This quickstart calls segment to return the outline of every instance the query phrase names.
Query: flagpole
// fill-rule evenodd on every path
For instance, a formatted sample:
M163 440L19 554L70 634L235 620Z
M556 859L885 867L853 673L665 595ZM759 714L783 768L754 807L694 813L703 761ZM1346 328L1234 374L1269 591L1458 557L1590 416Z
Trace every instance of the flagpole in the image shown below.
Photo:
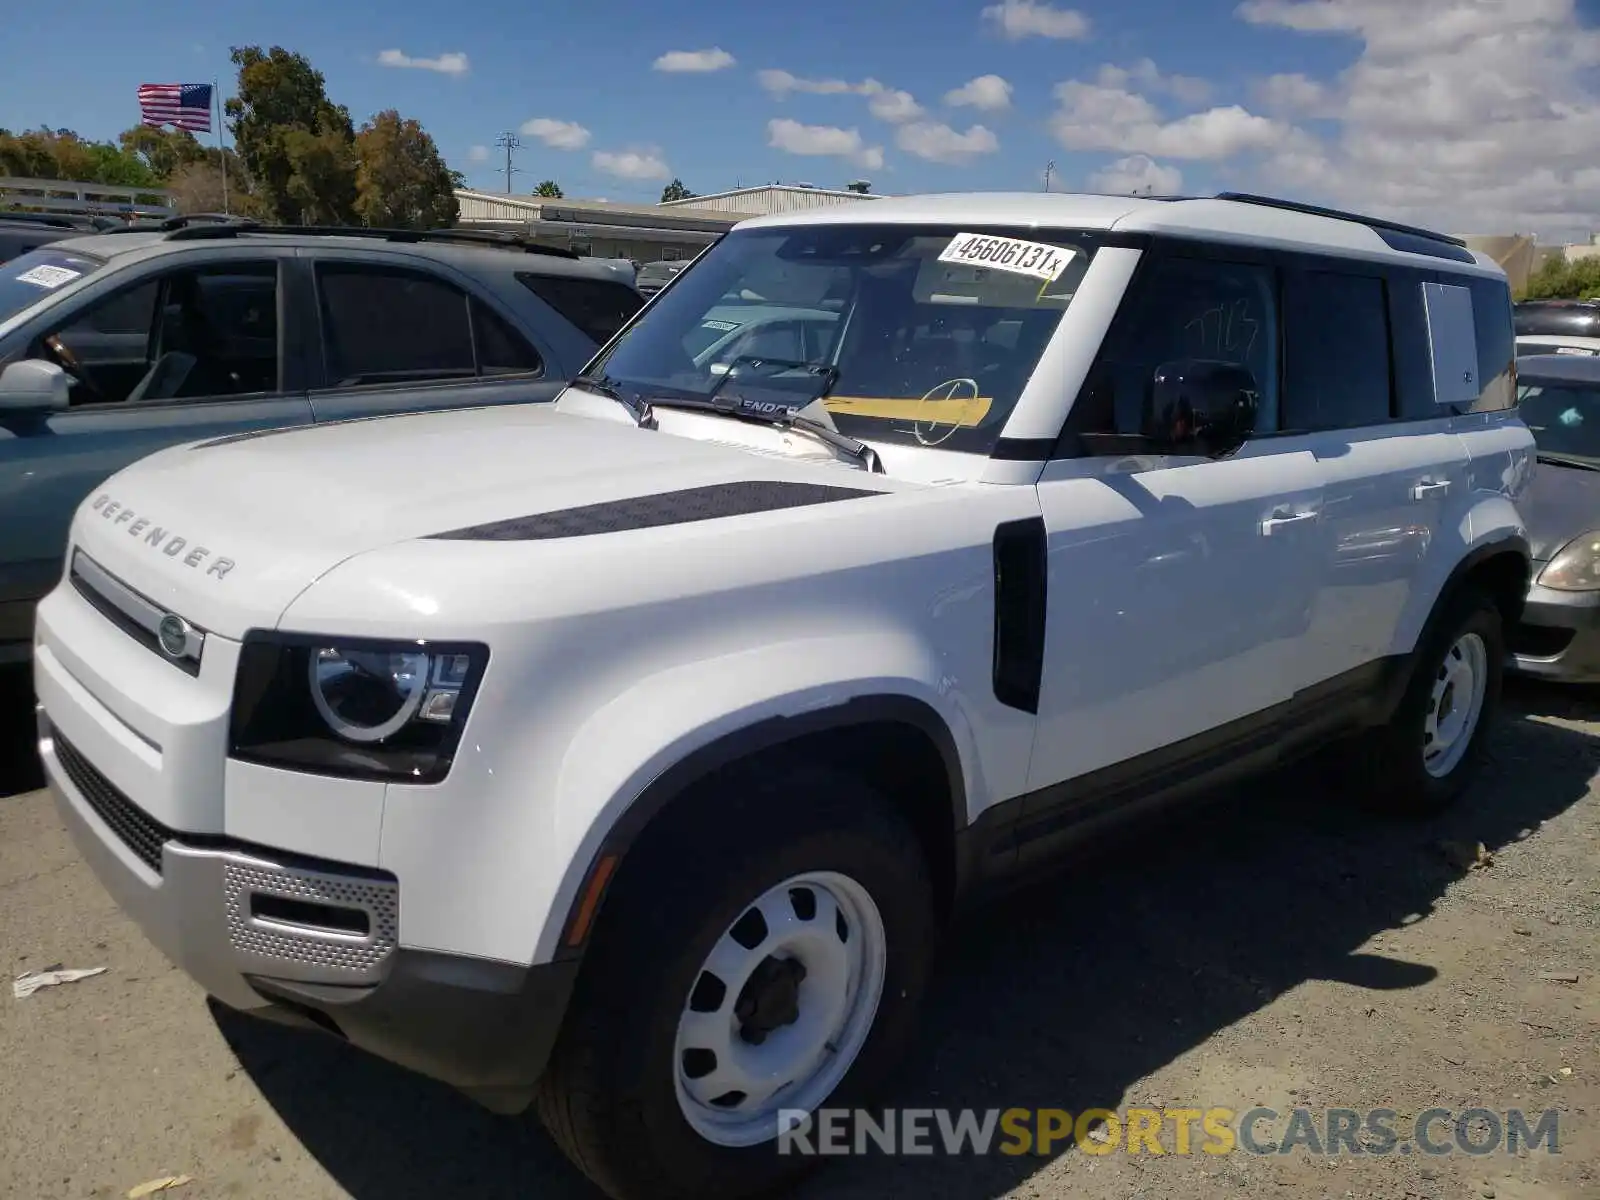
M219 163L221 171L224 215L229 214L229 206L226 159L226 152L223 142L222 107L218 77L214 77L213 92L217 124L216 130L219 153Z

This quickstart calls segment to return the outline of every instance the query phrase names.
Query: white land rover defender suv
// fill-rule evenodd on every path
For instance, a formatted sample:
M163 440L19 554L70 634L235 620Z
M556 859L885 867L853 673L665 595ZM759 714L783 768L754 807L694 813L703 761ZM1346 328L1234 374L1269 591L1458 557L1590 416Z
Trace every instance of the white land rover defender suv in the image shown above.
M942 927L956 906L1034 870L1106 824L1349 736L1366 799L1398 814L1436 811L1472 777L1499 694L1506 628L1527 588L1529 549L1516 501L1533 471L1532 437L1514 413L1513 316L1505 275L1489 260L1438 234L1261 197L1179 199L982 194L911 198L747 220L653 298L554 403L418 414L216 439L159 452L115 476L76 513L64 578L38 610L35 658L42 756L65 819L101 880L157 945L215 997L240 1010L319 1027L512 1113L535 1106L571 1158L613 1197L734 1197L781 1183L817 1158L778 1151L779 1126L817 1107L866 1105L905 1044Z

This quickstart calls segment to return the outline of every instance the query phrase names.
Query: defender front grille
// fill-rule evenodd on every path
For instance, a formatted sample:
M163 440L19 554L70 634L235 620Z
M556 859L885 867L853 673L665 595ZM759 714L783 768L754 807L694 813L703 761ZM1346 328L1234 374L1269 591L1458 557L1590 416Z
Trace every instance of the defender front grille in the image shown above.
M237 953L257 960L253 969L269 975L275 964L318 969L345 977L348 983L375 982L398 943L398 885L391 880L343 875L279 863L227 861L224 870L229 937ZM262 899L288 902L265 908Z
M51 734L56 755L66 774L94 812L138 858L159 875L162 871L162 846L175 835L136 806L56 730Z
M123 583L81 550L74 550L71 563L70 579L75 591L104 617L165 661L193 676L198 676L207 634Z

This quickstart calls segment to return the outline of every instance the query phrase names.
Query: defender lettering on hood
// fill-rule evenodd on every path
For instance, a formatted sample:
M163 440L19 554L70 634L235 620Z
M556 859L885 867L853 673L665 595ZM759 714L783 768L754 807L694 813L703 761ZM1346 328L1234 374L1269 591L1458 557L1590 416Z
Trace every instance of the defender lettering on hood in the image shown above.
M92 509L115 526L124 527L130 536L141 537L146 546L159 549L168 557L181 560L186 566L198 569L204 566L206 575L222 579L236 565L233 559L214 555L211 550L203 546L190 546L187 539L151 522L113 499L106 493L100 493L92 503Z

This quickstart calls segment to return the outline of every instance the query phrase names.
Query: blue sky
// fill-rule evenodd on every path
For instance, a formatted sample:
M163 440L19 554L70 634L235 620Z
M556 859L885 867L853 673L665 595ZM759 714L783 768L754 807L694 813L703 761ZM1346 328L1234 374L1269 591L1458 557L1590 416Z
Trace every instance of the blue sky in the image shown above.
M307 55L357 121L390 105L424 122L453 166L466 172L474 185L500 190L505 180L471 148L490 146L499 132L539 118L582 125L590 135L578 149L560 149L522 132L517 190L553 176L569 194L656 199L661 180L619 177L595 166L595 152L640 156L600 162L648 176L654 158L701 193L775 178L836 186L863 174L881 191L1039 186L1040 171L1054 158L1063 186L1083 186L1091 172L1122 155L1069 150L1047 128L1056 83L1149 58L1164 72L1213 81L1211 103L1250 102L1251 64L1325 76L1354 57L1359 45L1346 39L1328 43L1241 22L1230 0L1125 0L1077 5L1082 21L1053 21L1048 5L1010 9L1012 26L1058 32L1082 24L1082 36L1011 36L981 0L812 0L803 6L615 3L533 5L487 0L456 0L443 21L439 4L394 0L376 26L360 6L290 0L263 7L230 0L147 0L139 5L80 3L71 8L79 54L69 61L37 51L59 37L60 14L53 6L29 4L9 16L0 63L0 125L15 128L47 123L103 138L135 122L138 83L230 79L229 44L278 43ZM803 80L878 81L886 90L911 92L931 122L965 135L978 124L999 147L964 163L930 161L896 146L896 125L872 116L869 94L794 92L781 100L757 80L760 70L784 70ZM801 155L770 145L772 119L859 133L860 155ZM1008 111L944 105L944 94L986 74L1013 85ZM651 67L663 53L717 49L735 60L720 71L668 72ZM465 72L379 65L384 49L425 61L464 54ZM788 145L827 144L826 136L790 133ZM883 147L883 166L873 167L873 146ZM1207 186L1206 172L1193 170L1193 184ZM922 149L949 156L936 140Z
M570 196L653 201L673 175L701 194L778 179L834 186L865 176L879 192L1035 188L1053 159L1058 189L1161 192L1253 188L1482 231L1600 225L1600 107L1592 65L1600 60L1594 0L924 0L810 0L804 5L643 4L603 0L561 5L459 0L450 5L393 0L375 22L361 5L293 0L262 7L237 0L144 0L139 4L81 1L67 9L31 3L8 15L0 63L0 127L51 125L105 138L136 122L139 82L231 81L230 44L280 44L307 55L357 122L388 106L419 119L474 186L502 191L496 135L519 130L516 191L554 177ZM57 54L63 10L69 12L74 55Z

